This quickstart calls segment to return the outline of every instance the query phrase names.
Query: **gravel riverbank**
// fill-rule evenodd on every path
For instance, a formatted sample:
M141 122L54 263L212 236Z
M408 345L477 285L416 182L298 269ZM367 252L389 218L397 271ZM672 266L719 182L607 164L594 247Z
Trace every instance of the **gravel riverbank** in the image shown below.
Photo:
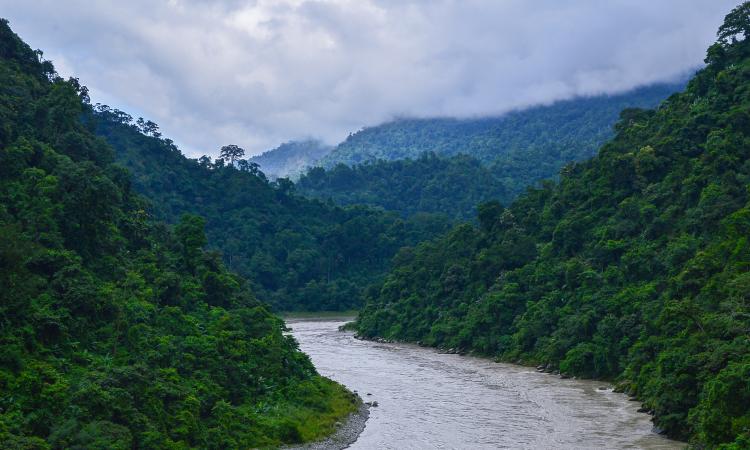
M360 405L357 411L350 414L346 420L333 434L324 440L305 444L301 446L285 447L289 450L342 450L347 448L357 440L359 436L365 428L367 420L369 416L369 405L360 400Z

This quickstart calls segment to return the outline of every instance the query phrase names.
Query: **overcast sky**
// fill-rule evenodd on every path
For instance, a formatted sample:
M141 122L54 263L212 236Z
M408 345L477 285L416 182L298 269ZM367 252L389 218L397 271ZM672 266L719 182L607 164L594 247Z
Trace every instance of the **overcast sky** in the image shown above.
M499 114L511 109L582 95L621 91L643 84L673 79L700 65L722 19L740 0L447 0L425 1L395 0L246 0L129 0L125 1L27 0L0 0L0 15L10 20L12 28L32 47L42 49L63 76L76 76L91 89L92 101L105 103L154 121L191 156L217 153L219 146L234 143L255 154L289 140L315 136L333 144L363 126L374 125L397 116L470 116Z

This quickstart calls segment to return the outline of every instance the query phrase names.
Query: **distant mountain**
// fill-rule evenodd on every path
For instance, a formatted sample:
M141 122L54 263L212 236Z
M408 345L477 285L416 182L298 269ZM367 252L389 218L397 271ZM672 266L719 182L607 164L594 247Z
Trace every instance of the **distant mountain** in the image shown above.
M613 127L622 109L652 107L684 87L683 82L648 86L618 95L581 98L511 113L501 117L465 120L451 119L404 119L365 129L352 135L330 152L321 162L322 167L311 168L299 179L298 188L303 194L343 205L364 204L398 212L407 217L417 212L439 212L457 220L475 216L477 203L493 199L508 204L527 189L543 180L555 178L566 164L587 159L596 154L597 148L613 135Z
M464 153L472 156L485 163L495 162L521 164L528 162L530 170L538 170L543 178L555 175L564 162L577 161L593 156L600 145L613 136L612 127L621 111L626 108L653 108L670 95L685 88L685 80L679 82L657 84L632 90L618 95L603 95L569 100L509 113L498 117L471 119L439 118L427 119L401 119L365 129L351 135L321 160L321 166L332 167L339 163L351 165L373 160L395 160L418 157L425 152L434 152L439 155L448 156Z
M308 140L304 141L293 141L282 144L278 147L248 159L251 162L257 163L265 174L272 179L283 177L288 177L295 178L303 171L307 168L316 165L317 161L321 159L331 151L332 147L324 144L316 140Z

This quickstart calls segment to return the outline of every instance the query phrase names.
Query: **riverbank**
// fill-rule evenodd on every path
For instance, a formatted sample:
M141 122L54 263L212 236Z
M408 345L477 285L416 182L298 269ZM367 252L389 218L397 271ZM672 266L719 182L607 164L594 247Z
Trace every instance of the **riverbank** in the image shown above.
M342 450L347 448L357 441L359 436L364 430L370 413L369 410L370 406L362 401L361 397L357 396L359 404L358 409L349 415L346 420L342 423L332 435L323 440L309 443L299 446L283 447L288 450Z
M358 310L345 310L343 311L302 311L280 312L277 314L285 320L304 320L308 319L323 320L337 320L352 321L358 316Z

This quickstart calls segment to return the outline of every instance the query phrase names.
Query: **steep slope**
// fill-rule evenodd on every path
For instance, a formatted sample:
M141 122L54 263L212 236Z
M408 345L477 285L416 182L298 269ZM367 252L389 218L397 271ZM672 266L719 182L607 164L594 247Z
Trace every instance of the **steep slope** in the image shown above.
M293 184L287 178L271 182L251 163L241 160L236 168L227 166L220 160L214 162L204 157L197 161L185 158L169 139L161 137L157 131L144 129L127 114L100 105L89 123L116 151L116 159L133 173L133 188L151 200L150 210L157 217L174 224L183 213L199 214L207 219L206 231L210 247L220 250L228 267L247 278L257 296L278 310L336 310L356 308L362 305L362 288L383 274L393 256L400 247L413 244L447 230L447 219L422 213L403 221L398 215L361 207L342 208L295 195Z
M623 389L639 398L653 415L657 426L673 437L688 439L706 447L743 448L750 447L750 134L750 3L745 3L731 13L719 31L719 41L708 49L707 66L690 81L685 92L672 96L655 110L624 110L613 137L592 160L565 168L560 184L549 183L524 195L507 210L494 201L479 206L479 228L462 224L441 239L400 251L393 269L382 283L368 290L369 301L355 325L361 335L407 340L493 356L505 360L541 364L568 375L618 379Z
M309 140L305 141L294 141L285 143L273 149L256 156L249 158L249 162L258 164L261 170L269 177L273 179L281 177L297 178L302 173L309 167L315 166L317 162L330 152L332 147L315 140Z
M321 167L309 169L297 182L297 190L305 195L323 200L331 199L337 204L348 205L363 204L398 212L406 218L422 212L445 214L453 220L464 220L474 217L477 203L497 199L504 203L510 203L512 197L500 176L477 160L467 155L458 155L446 158L428 152L415 159L369 162L351 167L341 164L327 170Z
M149 220L125 170L113 164L114 150L81 123L80 117L92 115L86 90L74 79L66 81L56 75L53 67L12 33L6 21L0 21L0 449L257 448L314 439L333 430L335 422L355 408L353 396L337 384L317 375L310 361L284 333L284 324L257 301L241 278L227 271L216 253L205 251L204 219L186 215L172 228Z

